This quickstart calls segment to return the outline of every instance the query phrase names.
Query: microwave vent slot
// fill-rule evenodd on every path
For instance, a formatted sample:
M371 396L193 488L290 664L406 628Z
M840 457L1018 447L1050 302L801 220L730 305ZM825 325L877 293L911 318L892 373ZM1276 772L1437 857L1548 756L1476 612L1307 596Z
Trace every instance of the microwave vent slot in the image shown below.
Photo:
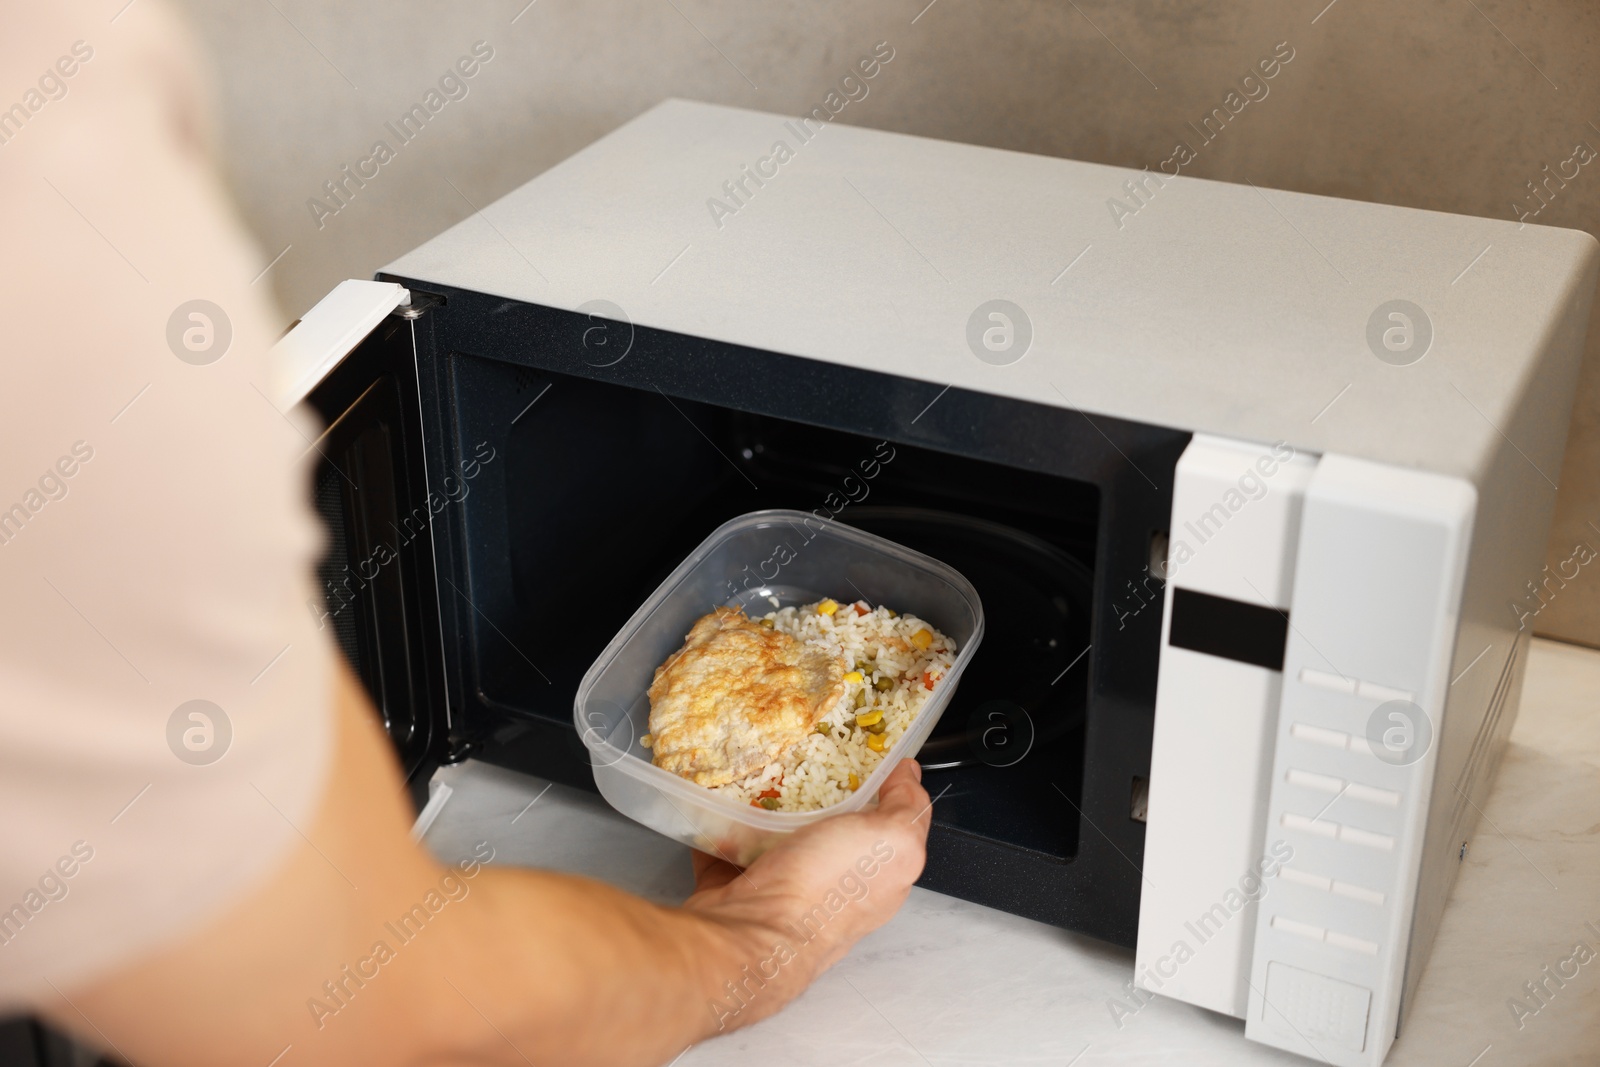
M1450 840L1456 840L1466 815L1465 809L1494 748L1493 743L1511 691L1518 661L1522 651L1523 643L1515 640L1511 652L1504 665L1471 752L1454 789Z

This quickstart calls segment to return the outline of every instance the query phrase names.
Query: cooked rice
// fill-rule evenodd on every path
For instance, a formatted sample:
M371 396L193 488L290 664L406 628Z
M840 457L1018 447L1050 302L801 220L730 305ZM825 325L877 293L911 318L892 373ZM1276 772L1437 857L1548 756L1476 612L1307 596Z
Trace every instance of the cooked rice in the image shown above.
M763 792L777 790L777 811L811 811L833 805L852 795L851 774L860 788L911 725L955 660L955 642L912 614L896 616L886 607L869 608L865 602L841 603L832 615L819 612L820 601L766 613L775 628L804 642L820 644L844 659L848 669L861 673L861 681L846 680L844 695L820 722L827 733L814 732L757 775L710 790L740 804L754 804ZM883 753L875 752L867 744L868 730L855 725L856 717L876 709L883 711ZM918 649L911 638L924 629L933 638L926 649ZM893 683L885 692L874 687L880 677Z

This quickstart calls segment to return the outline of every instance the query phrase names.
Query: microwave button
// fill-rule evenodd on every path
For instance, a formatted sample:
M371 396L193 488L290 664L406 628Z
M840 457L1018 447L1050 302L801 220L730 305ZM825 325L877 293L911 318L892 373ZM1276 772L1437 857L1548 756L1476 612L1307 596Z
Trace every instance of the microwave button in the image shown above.
M1296 739L1339 749L1346 749L1350 739L1349 735L1341 731L1333 730L1302 723L1295 723L1291 728L1291 735Z
M1383 851L1392 851L1395 845L1395 839L1389 835L1363 830L1348 826L1341 826L1339 832L1339 839L1350 843L1372 848Z
M1328 838L1337 838L1340 833L1340 823L1317 819L1295 813L1285 812L1281 818L1281 825L1286 829L1298 831Z
M1357 680L1310 668L1302 668L1299 677L1303 684L1342 694L1353 695L1357 692L1358 685Z
M1414 700L1414 694L1409 691L1381 685L1363 680L1357 683L1357 694L1363 698L1380 702L1398 700L1410 702Z
M1277 915L1272 917L1271 924L1274 928L1312 940L1320 942L1324 940L1326 932L1322 927Z
M1369 988L1271 960L1267 964L1265 990L1259 1008L1260 1018L1267 1019L1269 1005L1274 1017L1280 1017L1296 1032L1317 1043L1326 1042L1356 1053L1364 1052L1367 1042L1366 1033L1373 997Z
M1398 807L1402 795L1397 791L1369 786L1356 783L1350 783L1345 790L1347 796L1353 799L1393 808Z
M1386 897L1384 893L1361 886L1337 880L1333 880L1331 884L1331 890L1334 894L1380 907L1384 904Z
M1286 774L1286 780L1289 784L1325 793L1337 795L1343 791L1354 790L1356 786L1349 786L1340 778L1310 772L1291 767Z

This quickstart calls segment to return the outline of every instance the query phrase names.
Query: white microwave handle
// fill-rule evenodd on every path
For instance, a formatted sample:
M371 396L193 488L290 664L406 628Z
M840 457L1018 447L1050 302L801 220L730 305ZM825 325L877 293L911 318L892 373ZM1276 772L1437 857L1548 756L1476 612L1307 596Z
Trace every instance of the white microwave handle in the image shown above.
M269 392L278 409L286 411L300 403L396 308L409 304L410 292L397 283L351 279L342 282L305 314L269 352Z
M1169 537L1135 973L1138 988L1240 1018L1246 1016L1257 908L1272 861L1263 851L1280 696L1283 641L1277 640L1278 663L1229 646L1225 630L1231 616L1270 632L1284 630L1295 582L1296 553L1304 494L1317 468L1318 456L1197 433L1177 463ZM1198 634L1174 634L1175 602L1192 614L1198 599L1223 617L1200 620Z

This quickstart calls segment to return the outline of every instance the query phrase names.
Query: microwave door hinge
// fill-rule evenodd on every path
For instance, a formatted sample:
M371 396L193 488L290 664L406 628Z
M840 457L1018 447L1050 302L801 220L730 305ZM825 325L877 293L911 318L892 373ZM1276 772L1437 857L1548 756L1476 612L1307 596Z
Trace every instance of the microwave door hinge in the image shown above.
M456 731L452 730L446 737L440 757L441 763L451 765L464 761L478 751L482 746L479 742L467 737Z
M403 319L416 320L429 310L444 305L447 299L441 294L432 293L412 288L407 291L408 295L395 309L394 313Z

